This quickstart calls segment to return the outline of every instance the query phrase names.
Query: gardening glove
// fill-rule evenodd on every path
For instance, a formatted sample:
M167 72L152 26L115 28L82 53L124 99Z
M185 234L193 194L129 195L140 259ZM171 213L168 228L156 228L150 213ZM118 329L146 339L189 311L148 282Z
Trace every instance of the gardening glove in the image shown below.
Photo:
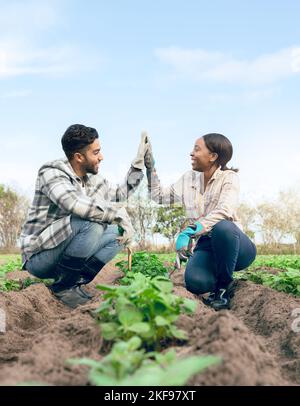
M192 237L193 238L203 230L203 226L198 222L193 223L195 224L190 225L182 231L179 234L176 241L176 251L179 257L182 261L187 261L190 256L191 256L191 252L189 248L191 241Z
M132 162L131 164L132 166L133 167L137 169L143 170L145 163L145 156L148 150L149 146L148 140L148 136L146 132L143 132L141 135L141 140L136 157Z
M118 224L119 233L120 235L121 236L117 237L118 241L125 246L130 247L132 244L135 231L134 230L129 216L125 208L124 207L118 210L118 211L115 219Z
M144 164L147 169L147 171L151 171L151 173L155 166L155 161L153 155L151 142L149 137L147 134L147 141L148 147L146 153L144 157Z

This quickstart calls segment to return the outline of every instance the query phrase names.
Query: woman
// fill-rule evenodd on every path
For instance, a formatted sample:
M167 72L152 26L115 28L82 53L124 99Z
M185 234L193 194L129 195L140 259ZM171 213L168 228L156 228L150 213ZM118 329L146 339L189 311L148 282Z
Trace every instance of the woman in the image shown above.
M193 224L180 233L176 242L176 250L181 258L187 258L188 243L191 237L195 237L197 241L192 255L189 259L186 267L185 276L186 288L193 293L198 294L211 293L203 302L217 310L230 308L230 299L233 294L233 272L244 269L252 263L256 256L256 248L254 244L243 232L237 220L236 211L238 205L239 191L239 180L236 169L226 167L227 163L231 160L233 152L231 143L225 136L215 133L205 135L197 140L191 154L192 162L192 170L183 175L180 181L165 190L161 188L154 169L148 163L148 171L149 189L154 200L162 203L167 201L171 203L181 201L187 209L187 214ZM147 162L151 162L148 156Z

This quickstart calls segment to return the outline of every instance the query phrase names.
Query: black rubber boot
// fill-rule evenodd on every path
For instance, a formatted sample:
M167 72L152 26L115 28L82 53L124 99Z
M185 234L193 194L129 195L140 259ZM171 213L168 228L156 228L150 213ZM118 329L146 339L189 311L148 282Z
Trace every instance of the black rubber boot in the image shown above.
M100 261L95 257L90 257L84 264L83 268L81 269L80 276L78 283L80 291L90 299L94 296L92 295L85 290L82 285L85 285L91 282L105 265L106 264L101 261Z
M69 307L74 308L81 304L85 304L89 299L88 297L81 292L79 288L78 283L80 279L80 273L83 266L85 262L84 258L73 257L63 254L63 255L56 267L55 271L57 276L56 280L49 288L56 298L60 300Z
M224 309L230 309L230 301L231 299L234 295L234 289L235 285L233 280L226 288L219 288L216 293L215 296L214 300L211 301L210 306L216 311Z
M80 305L86 304L90 299L85 295L80 290L79 286L72 286L74 287L55 293L53 292L54 296L66 305L71 308L75 308Z
M202 297L202 299L203 303L207 305L208 306L210 306L213 301L215 300L216 292L210 292L208 296L205 298L206 297Z

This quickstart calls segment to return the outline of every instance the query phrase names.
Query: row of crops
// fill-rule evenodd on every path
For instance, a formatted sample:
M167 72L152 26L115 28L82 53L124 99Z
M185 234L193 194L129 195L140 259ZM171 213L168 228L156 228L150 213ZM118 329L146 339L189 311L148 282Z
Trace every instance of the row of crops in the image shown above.
M254 263L245 271L235 274L236 279L248 280L255 283L264 285L281 292L295 295L300 297L300 256L294 255L268 255L264 256L258 256Z
M173 294L173 285L168 276L168 270L155 254L138 253L133 256L132 269L129 273L126 260L115 264L125 273L118 286L104 285L98 285L97 288L104 292L103 299L100 306L95 313L95 317L100 326L103 337L111 347L111 351L99 361L87 359L74 360L68 361L74 364L86 365L90 367L89 380L93 385L142 386L177 386L184 385L194 375L208 367L221 361L219 357L213 356L192 356L178 359L175 350L168 347L184 344L188 338L186 332L177 328L176 322L182 313L193 314L196 308L196 302Z
M257 257L255 261L247 270L235 274L235 278L247 280L270 287L276 290L300 296L300 255L262 255ZM175 260L175 254L156 254L139 253L134 255L134 268L138 272L142 271L149 277L160 275L167 275L168 270L163 263L173 264ZM18 290L38 281L35 279L29 278L22 281L14 280L5 278L7 273L21 268L21 260L19 256L9 256L2 260L6 263L0 266L0 291ZM126 262L121 260L119 266L122 271L126 271ZM125 281L130 277L126 272Z
M290 294L292 294L300 297L300 255L259 255L250 267L242 272L238 272L234 274L235 279L239 279L248 280L255 283L267 286L275 290ZM170 264L174 263L175 259L175 254L160 254L156 257Z

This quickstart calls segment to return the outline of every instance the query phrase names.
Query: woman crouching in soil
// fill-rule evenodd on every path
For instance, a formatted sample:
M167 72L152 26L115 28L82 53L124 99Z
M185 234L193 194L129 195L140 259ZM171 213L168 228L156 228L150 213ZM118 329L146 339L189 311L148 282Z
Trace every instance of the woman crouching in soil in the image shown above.
M238 169L227 168L227 163L231 160L233 152L232 144L224 135L212 133L197 139L193 150L190 155L192 159L192 169L184 174L175 184L163 189L160 185L154 166L152 156L148 156L147 164L148 184L152 199L159 203L181 203L185 207L188 219L191 225L180 232L176 242L176 250L180 259L184 261L188 260L184 276L187 290L195 294L203 294L209 292L208 296L203 299L204 303L217 310L230 308L230 300L233 295L233 272L245 269L253 262L256 256L256 246L243 232L237 218L236 213L239 197L239 184ZM188 248L191 237L197 239L192 255Z

